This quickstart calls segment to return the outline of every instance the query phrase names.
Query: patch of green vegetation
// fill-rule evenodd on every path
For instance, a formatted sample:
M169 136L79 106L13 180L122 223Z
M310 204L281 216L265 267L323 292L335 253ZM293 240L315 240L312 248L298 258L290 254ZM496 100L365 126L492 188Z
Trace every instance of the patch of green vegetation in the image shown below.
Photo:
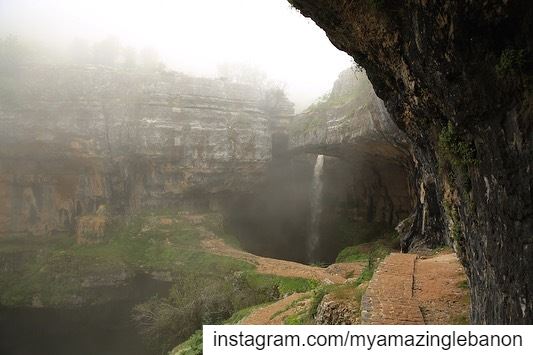
M149 340L151 346L155 349L167 351L175 344L183 340L203 324L221 324L236 323L250 313L259 304L265 304L276 300L283 294L305 291L316 286L316 282L304 279L290 278L256 274L252 271L244 271L229 275L207 278L204 274L201 278L196 275L184 275L179 284L173 288L169 296L164 298L156 297L135 307L133 317L142 335ZM197 282L201 279L202 283Z
M186 341L175 348L170 352L170 355L202 355L203 351L203 334L201 330L196 332Z
M338 254L336 261L338 263L343 263L360 261L364 261L368 260L368 253L364 252L365 251L360 250L359 246L352 246L344 249Z
M374 258L382 258L390 253L395 246L396 242L395 237L395 233L387 237L389 238L380 239L376 241L347 247L339 253L336 259L336 263L341 263L363 261L368 261Z
M290 309L294 307L298 304L304 300L309 298L308 294L306 294L291 303L291 304L280 310L279 310L273 314L272 314L270 318L271 320L286 312Z
M272 275L259 274L254 272L245 272L245 278L252 288L263 289L268 287L272 288L281 295L287 295L295 293L301 293L309 291L316 288L320 282L314 280L290 277L283 277Z
M284 324L287 325L309 325L313 324L313 323L312 319L308 317L306 310L303 310L295 314L292 314L288 316L284 319Z
M317 313L318 306L319 306L325 296L328 292L330 288L326 286L322 286L314 290L313 293L308 314L310 319L314 319Z
M349 285L350 289L346 289L344 285L332 290L330 288L329 292L337 293L337 297L342 298L346 297L344 293L352 291L355 287L354 295L353 296L355 301L360 304L364 289L361 285L369 282L372 278L379 264L386 256L390 254L392 250L393 240L389 239L387 240L379 240L375 242L346 248L340 252L337 258L337 262L345 262L366 261L366 265L357 279L355 284Z
M526 51L523 49L516 49L506 48L501 54L498 62L495 68L496 72L499 77L503 78L521 73L524 68L526 64Z
M439 135L438 144L439 167L443 173L447 173L450 180L454 185L463 187L468 193L472 188L468 170L470 166L475 166L479 163L476 157L476 151L473 143L465 141L457 132L452 122L448 122L447 126L444 127Z
M234 313L233 314L230 318L224 321L223 323L229 325L237 324L242 320L248 316L255 310L262 307L269 305L272 302L268 302L258 305L256 305L242 309L239 310Z
M470 324L470 320L468 315L466 314L462 314L460 315L454 316L451 321L451 324L454 325L468 325Z
M226 244L241 250L242 248L241 244L236 235L227 232L224 227L222 215L217 213L211 213L213 214L204 215L204 221L203 225L209 230L225 241Z
M469 287L468 280L464 279L466 280L463 280L458 283L458 287L462 289L469 289Z
M203 251L200 245L201 236L195 227L183 220L175 217L169 225L158 224L160 218L148 215L132 218L128 223L120 222L108 229L104 243L88 245L76 245L74 238L65 236L49 239L30 238L10 239L0 242L0 255L6 255L15 253L28 255L27 260L19 265L16 273L0 273L0 303L6 305L29 305L36 295L43 304L54 305L68 304L73 297L89 297L81 284L88 277L104 278L113 274L157 271L164 270L174 273L193 274L208 277L212 275L218 277L236 272L253 270L253 266L246 262L228 257L211 254ZM97 298L90 302L98 302Z
M463 239L463 233L460 221L458 208L449 201L445 199L444 203L444 207L446 214L451 222L451 227L450 232L452 240L455 242L457 247L459 248L461 247L461 243Z

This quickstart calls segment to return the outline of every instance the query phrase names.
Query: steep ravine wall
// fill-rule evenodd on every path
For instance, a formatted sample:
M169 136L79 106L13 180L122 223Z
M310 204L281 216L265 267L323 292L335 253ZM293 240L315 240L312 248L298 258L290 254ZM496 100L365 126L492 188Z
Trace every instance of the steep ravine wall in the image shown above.
M334 45L353 56L356 62L364 67L379 97L383 99L393 119L412 141L415 160L418 194L426 199L425 208L418 208L412 231L415 239L429 227L439 229L440 215L444 221L446 235L452 241L467 271L472 292L472 322L477 323L500 323L533 324L533 272L531 266L533 259L533 185L531 167L533 159L533 115L531 89L533 33L533 3L527 0L513 1L498 0L469 2L445 0L439 1L416 0L402 1L288 0L306 16L310 17L325 31Z
M341 73L332 90L326 97L301 114L297 115L289 127L289 151L291 155L307 153L328 155L326 162L324 209L331 215L341 211L355 223L378 224L394 227L400 222L410 216L416 205L416 189L414 185L413 164L409 139L400 131L387 112L382 101L376 95L364 72L356 72L353 68ZM442 244L442 240L428 235L426 239L419 238L419 247L432 247Z
M4 80L0 95L0 235L32 234L37 235L77 231L79 240L90 242L102 238L107 216L130 214L152 208L178 207L189 209L218 210L220 201L229 193L247 192L264 177L266 164L271 158L273 133L282 134L285 122L292 113L292 104L281 94L223 80L194 78L172 72L136 72L100 67L31 67L12 73L2 73Z

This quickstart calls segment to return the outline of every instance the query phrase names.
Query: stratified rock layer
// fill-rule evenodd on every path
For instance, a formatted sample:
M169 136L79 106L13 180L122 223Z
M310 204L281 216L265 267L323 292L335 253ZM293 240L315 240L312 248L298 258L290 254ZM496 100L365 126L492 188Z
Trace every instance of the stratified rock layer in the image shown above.
M271 159L273 133L283 134L284 121L292 114L292 107L283 94L221 80L194 78L171 72L135 72L99 67L36 67L22 69L14 73L2 73L6 83L0 93L0 235L22 233L42 235L60 231L76 232L80 241L92 242L101 238L107 215L126 214L149 208L182 207L186 208L217 209L220 201L226 194L248 191L264 176L265 163Z
M414 206L415 198L412 174L412 163L409 140L398 128L387 112L383 103L376 95L365 74L349 69L341 73L329 95L316 103L303 113L295 117L289 128L290 151L293 155L302 152L328 155L339 159L328 158L324 165L325 175L324 211L338 210L342 204L354 221L368 223L379 223L394 226L411 214ZM437 244L432 242L432 238L426 238L425 245ZM337 203L328 203L329 199Z
M446 225L446 237L453 242L467 271L472 289L472 322L477 323L533 323L533 272L531 266L533 258L533 205L531 164L533 160L532 142L533 102L530 86L532 73L531 56L533 45L533 2L525 0L516 1L498 0L465 2L446 0L439 1L417 0L401 1L289 0L293 5L324 29L334 45L350 54L365 69L379 97L383 99L394 120L412 141L415 155L417 184L422 203L417 209L410 238L412 243L429 231L437 233Z

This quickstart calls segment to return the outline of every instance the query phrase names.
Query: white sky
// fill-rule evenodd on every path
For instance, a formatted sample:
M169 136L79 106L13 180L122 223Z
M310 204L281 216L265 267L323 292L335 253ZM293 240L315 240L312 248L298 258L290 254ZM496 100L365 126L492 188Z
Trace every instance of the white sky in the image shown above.
M11 34L30 37L48 43L64 44L77 37L95 41L114 35L125 45L133 46L139 49L148 46L155 48L169 68L194 75L205 76L215 76L218 64L229 62L245 63L261 69L273 80L285 83L290 98L300 110L329 90L340 71L350 66L350 58L331 44L322 30L289 6L287 0L0 0L0 35Z

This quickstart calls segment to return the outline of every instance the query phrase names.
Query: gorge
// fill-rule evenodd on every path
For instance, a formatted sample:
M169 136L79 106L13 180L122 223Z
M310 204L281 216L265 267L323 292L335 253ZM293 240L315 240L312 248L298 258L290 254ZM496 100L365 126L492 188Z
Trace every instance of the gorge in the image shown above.
M191 284L190 273L201 272L208 278L231 277L236 270L247 270L248 266L216 261L217 267L196 265L182 249L193 250L197 260L212 259L197 248L196 239L211 230L220 235L234 235L241 246L257 255L305 262L332 263L343 248L392 236L394 226L409 216L414 205L406 141L392 122L363 73L343 72L328 97L297 116L281 90L261 88L220 79L200 79L169 71L137 71L85 66L29 66L3 75L8 79L2 88L1 123L1 178L0 241L2 323L4 335L12 339L8 353L18 354L29 339L10 333L8 325L23 319L28 330L48 322L58 326L44 326L52 331L30 342L58 354L70 352L99 333L99 322L113 322L90 317L94 309L115 309L109 316L118 318L117 328L108 330L114 340L114 351L142 351L142 347L127 341L135 330L129 319L133 308L151 306L151 297L172 297L173 292L183 292L176 285ZM84 321L95 326L85 330L86 338L75 341L82 333L65 333L56 327L77 330ZM256 290L239 308L273 295ZM183 341L197 326L195 322L169 338ZM112 344L104 341L101 348L86 347L104 353ZM178 248L174 257L165 256L174 245ZM73 343L58 342L59 337L72 337Z
M166 69L162 64L130 65L126 61L114 63L13 61L0 40L0 353L9 355L52 354L201 355L202 324L533 324L533 241L532 116L532 6L525 0L452 1L410 0L401 3L390 0L288 0L295 10L321 27L335 47L349 54L355 61L340 74L329 92L301 111L281 85L237 67L237 75L202 77Z

